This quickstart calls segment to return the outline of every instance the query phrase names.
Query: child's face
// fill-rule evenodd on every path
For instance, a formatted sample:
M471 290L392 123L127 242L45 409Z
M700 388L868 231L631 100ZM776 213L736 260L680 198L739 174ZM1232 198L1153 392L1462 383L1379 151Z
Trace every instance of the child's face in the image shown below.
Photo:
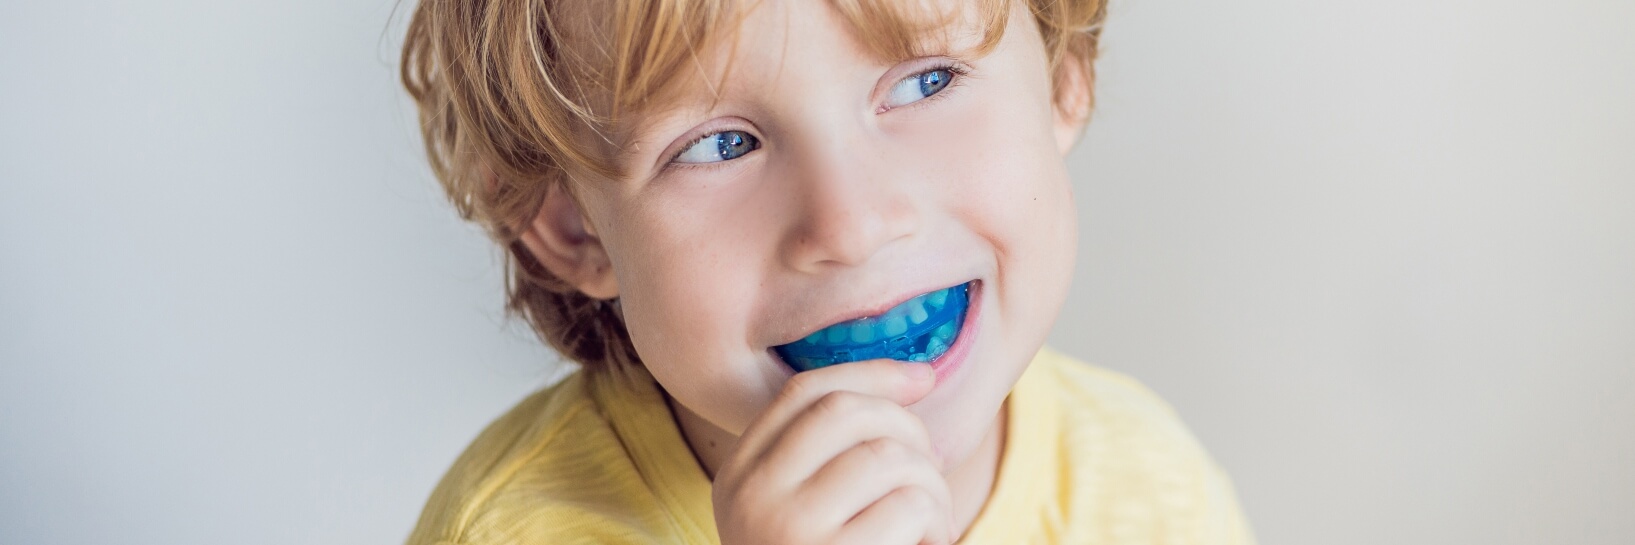
M771 349L841 321L877 313L918 294L973 281L971 309L955 349L937 362L937 390L909 409L923 419L936 445L950 461L963 459L986 433L1006 395L1051 328L1069 285L1076 241L1075 211L1063 157L1079 129L1054 109L1047 58L1030 14L1014 10L1001 43L984 58L928 57L892 64L877 60L848 38L852 32L824 2L766 2L749 13L733 42L701 57L702 73L671 107L642 117L620 162L629 175L620 181L581 184L580 201L608 259L630 335L645 365L678 404L729 433L740 434L794 373ZM956 33L949 55L980 39L980 30Z

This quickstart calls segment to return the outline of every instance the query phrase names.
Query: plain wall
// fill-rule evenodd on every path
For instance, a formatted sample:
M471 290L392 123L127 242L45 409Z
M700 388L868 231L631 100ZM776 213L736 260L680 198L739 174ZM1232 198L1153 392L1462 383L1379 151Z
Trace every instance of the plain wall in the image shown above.
M1611 0L1358 2L1115 0L1106 32L1096 119L1072 158L1083 232L1077 281L1053 341L1068 352L1140 378L1171 401L1232 476L1262 543L1635 543L1635 181L1635 3ZM562 372L557 359L502 314L497 252L444 203L421 157L413 114L394 77L400 32L391 1L171 2L7 2L0 5L0 543L394 543L403 540L441 472L489 419Z

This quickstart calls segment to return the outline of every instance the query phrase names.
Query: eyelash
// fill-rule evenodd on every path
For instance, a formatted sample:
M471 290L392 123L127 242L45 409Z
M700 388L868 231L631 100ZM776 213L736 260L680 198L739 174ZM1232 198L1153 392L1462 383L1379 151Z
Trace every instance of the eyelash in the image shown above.
M876 110L877 115L888 111L921 107L945 97L953 89L962 85L970 73L969 69L955 62L944 61L921 68L908 77L916 77L932 71L946 70L954 76L939 92L903 106ZM702 169L720 168L733 161L721 161L709 163L680 163L676 160L693 146L719 133L742 129L722 128L712 130L689 140L670 156L664 167L667 170L673 168Z

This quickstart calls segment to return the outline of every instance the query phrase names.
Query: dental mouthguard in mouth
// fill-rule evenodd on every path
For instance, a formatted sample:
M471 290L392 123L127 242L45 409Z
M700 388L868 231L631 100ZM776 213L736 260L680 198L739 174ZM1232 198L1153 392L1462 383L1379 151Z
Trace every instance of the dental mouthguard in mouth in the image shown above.
M774 351L789 365L797 371L806 371L837 364L872 359L888 358L904 361L929 363L941 357L953 344L962 327L969 305L968 295L969 283L921 294L879 315L846 321L823 328L798 341L774 347Z

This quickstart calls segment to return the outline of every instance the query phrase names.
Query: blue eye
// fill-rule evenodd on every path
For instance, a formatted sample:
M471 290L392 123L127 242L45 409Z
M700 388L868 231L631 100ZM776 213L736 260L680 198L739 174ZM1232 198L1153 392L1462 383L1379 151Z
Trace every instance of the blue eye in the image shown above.
M941 91L947 87L954 77L954 71L945 67L926 71L904 79L897 83L891 90L885 102L888 108L894 108L915 102L931 96Z
M700 139L677 155L675 163L712 163L736 159L760 147L757 138L743 131L732 130L709 134Z

